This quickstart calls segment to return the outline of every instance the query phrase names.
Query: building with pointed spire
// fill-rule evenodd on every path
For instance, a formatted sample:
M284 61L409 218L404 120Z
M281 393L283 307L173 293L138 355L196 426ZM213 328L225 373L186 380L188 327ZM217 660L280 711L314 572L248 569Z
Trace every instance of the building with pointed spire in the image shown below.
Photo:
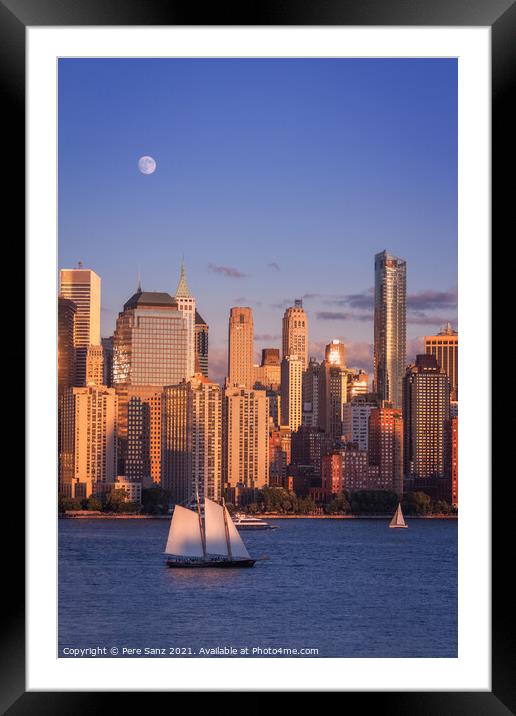
M195 330L196 320L196 301L190 291L187 280L186 273L186 269L183 261L181 264L179 282L174 297L179 311L184 315L187 325L187 374L188 378L192 377L195 372L196 340Z

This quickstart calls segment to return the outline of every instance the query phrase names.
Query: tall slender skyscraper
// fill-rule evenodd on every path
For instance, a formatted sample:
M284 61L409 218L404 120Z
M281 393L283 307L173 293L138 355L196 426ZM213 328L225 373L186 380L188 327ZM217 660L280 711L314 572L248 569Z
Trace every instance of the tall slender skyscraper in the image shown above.
M74 340L75 326L76 306L74 302L59 295L58 300L58 390L60 394L65 389L73 386L75 377L75 357Z
M294 355L290 355L283 358L281 365L281 425L287 427L294 433L302 424L302 386L303 366L302 357Z
M196 300L192 295L188 286L184 262L181 265L179 282L174 296L178 309L184 316L186 320L187 332L187 378L193 377L195 370L195 364L196 346L195 335L196 313Z
M74 343L76 359L76 368L75 385L81 386L86 384L86 356L89 345L99 346L101 342L100 333L101 280L93 270L80 268L76 269L60 269L60 295L74 302L76 306L76 313L74 335Z
M303 307L301 299L296 299L294 306L286 309L283 318L282 341L282 357L284 358L290 355L296 355L300 357L302 361L303 370L306 370L308 363L308 319Z
M425 336L424 341L424 345L425 353L434 355L438 364L450 379L451 397L452 401L458 401L458 334L448 322L437 335L429 336Z
M401 409L406 356L406 262L384 250L375 256L375 292L374 315L374 389L380 399L390 402L394 408Z
M252 309L248 307L234 307L230 309L229 328L228 371L229 386L234 386L252 389L253 385L253 352L254 334Z

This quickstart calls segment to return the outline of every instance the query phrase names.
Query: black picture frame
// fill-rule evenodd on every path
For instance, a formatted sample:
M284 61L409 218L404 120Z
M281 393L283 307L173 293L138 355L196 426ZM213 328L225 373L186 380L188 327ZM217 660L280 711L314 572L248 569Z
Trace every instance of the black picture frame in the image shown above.
M500 246L506 230L514 231L514 221L509 222L514 204L514 180L510 179L514 153L514 114L508 112L515 69L516 39L516 4L511 0L304 0L263 1L255 4L215 5L201 11L196 5L165 0L0 0L0 77L6 150L16 152L16 162L9 166L9 180L4 188L3 226L11 251L18 252L18 266L24 263L25 169L25 32L27 26L117 25L309 25L490 26L492 33L492 174L493 208L492 231ZM508 582L512 571L509 533L514 502L514 478L508 474L502 489L493 490L492 553L493 574L492 615L492 692L378 692L346 693L346 707L359 696L363 706L386 713L407 714L507 714L516 712L514 618L514 598ZM14 512L2 521L5 532L2 564L5 580L3 592L5 625L1 633L0 709L11 716L26 714L83 714L102 713L120 706L121 694L92 692L25 692L25 624L24 525L21 515L23 502L21 476L14 496L4 501L5 509ZM19 366L23 364L24 338L19 326L19 301L17 312L10 319L9 359ZM21 421L13 420L12 445L23 455ZM493 455L500 455L509 438L508 428L500 427ZM19 382L9 387L12 404L23 405ZM151 694L130 693L131 705L136 708ZM482 366L480 380L489 380L489 366ZM13 275L17 288L19 296L19 276Z

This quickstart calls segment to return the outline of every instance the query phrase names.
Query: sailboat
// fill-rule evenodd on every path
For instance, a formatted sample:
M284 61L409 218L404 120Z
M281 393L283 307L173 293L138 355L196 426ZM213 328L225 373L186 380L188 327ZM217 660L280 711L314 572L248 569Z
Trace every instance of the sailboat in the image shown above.
M201 514L199 500L197 496L197 513L179 505L175 505L165 550L168 556L167 566L173 568L237 568L252 567L256 560L251 558L224 503L220 505L210 499L204 498L204 520Z
M398 506L395 513L392 518L389 525L390 528L407 528L407 524L405 522L402 511L400 502Z

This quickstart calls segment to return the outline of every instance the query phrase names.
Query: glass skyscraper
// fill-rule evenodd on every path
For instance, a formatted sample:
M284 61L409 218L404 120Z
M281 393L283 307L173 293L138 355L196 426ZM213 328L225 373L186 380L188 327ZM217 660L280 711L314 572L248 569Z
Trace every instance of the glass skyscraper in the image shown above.
M374 389L380 399L390 402L394 408L401 409L406 356L406 261L384 251L375 256L374 339Z

